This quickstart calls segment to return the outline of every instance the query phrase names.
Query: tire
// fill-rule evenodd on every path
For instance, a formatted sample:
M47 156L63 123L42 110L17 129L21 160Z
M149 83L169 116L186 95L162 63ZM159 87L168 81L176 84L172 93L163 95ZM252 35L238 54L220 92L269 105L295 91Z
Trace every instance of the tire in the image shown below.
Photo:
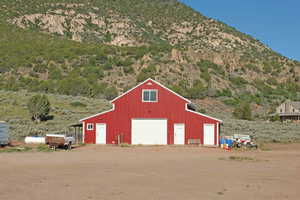
M66 147L67 150L71 150L72 148L72 142L69 142L67 146Z

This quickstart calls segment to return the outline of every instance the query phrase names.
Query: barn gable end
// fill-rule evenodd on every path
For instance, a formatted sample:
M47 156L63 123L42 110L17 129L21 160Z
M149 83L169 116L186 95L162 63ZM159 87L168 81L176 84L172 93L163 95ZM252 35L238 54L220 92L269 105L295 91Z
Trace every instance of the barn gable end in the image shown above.
M188 109L188 105L191 101L183 97L159 83L151 79L146 80L135 87L124 93L111 101L113 109L79 120L84 123L85 143L98 143L105 140L105 144L112 144L120 141L121 136L122 141L131 144L173 144L179 141L183 142L188 145L189 141L199 140L202 145L206 140L208 144L218 145L219 124L223 121ZM206 131L208 133L205 135L212 134L210 139L204 136ZM105 139L98 139L105 133ZM185 137L180 139L176 137Z

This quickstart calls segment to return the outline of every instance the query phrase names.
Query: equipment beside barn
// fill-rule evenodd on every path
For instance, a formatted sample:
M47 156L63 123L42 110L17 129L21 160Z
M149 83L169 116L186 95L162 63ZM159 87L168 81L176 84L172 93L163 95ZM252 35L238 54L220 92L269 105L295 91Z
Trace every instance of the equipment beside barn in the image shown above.
M8 123L6 123L2 121L0 121L0 146L4 146L9 144L9 128L7 124Z
M69 149L71 149L73 143L74 145L75 141L74 137L66 137L65 135L53 134L47 134L46 137L45 141L47 145L51 148L55 149L59 147L63 147Z
M29 136L25 137L25 140L24 140L26 144L43 144L47 143L45 141L45 137L35 136Z
M249 148L253 148L257 149L258 147L259 146L252 141L250 136L248 135L235 134L234 136L222 136L220 139L220 144L221 148L229 150L233 148L239 148L244 147Z

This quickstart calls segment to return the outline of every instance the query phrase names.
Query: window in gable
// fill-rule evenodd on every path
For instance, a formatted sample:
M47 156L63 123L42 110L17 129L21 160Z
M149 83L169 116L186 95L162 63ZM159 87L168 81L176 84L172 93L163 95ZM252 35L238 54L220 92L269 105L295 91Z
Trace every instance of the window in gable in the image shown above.
M157 102L157 98L158 94L157 96L158 91L156 90L143 90L142 98L143 102Z

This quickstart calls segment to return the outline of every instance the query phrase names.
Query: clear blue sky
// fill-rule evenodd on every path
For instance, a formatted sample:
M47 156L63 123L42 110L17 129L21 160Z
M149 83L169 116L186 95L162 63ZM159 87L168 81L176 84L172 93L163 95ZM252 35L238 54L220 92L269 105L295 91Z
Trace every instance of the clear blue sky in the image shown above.
M246 1L242 0L178 0L193 8L205 16L219 20L235 28L240 31L248 34L259 40L277 52L287 57L300 61L300 0L250 0Z

